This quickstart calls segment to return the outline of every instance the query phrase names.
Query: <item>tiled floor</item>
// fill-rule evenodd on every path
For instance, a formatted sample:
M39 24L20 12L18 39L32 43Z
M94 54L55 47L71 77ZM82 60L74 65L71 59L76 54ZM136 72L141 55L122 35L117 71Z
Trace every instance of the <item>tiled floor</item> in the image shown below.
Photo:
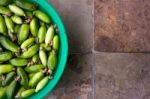
M56 87L49 95L44 98L47 99L150 99L150 54L146 53L121 53L99 52L104 50L103 48L99 49L97 46L100 44L97 40L99 33L95 34L94 38L94 4L93 0L48 0L57 10L60 14L66 26L67 32L69 38L70 54L68 60L67 67L63 76L59 83ZM110 1L112 2L116 0L96 0L103 3L107 3ZM122 1L130 1L128 0L119 0ZM137 0L133 0L134 3ZM95 28L97 32L100 32ZM129 51L128 49L123 51ZM111 47L109 50L111 51Z
M69 55L67 67L63 77L58 85L53 91L52 93L45 97L45 99L93 99L94 95L93 82L94 84L93 61L93 56L92 52L94 41L94 32L93 5L93 1L91 0L49 0L49 1L56 9L59 13L63 20L66 27L69 40L69 50L70 55Z

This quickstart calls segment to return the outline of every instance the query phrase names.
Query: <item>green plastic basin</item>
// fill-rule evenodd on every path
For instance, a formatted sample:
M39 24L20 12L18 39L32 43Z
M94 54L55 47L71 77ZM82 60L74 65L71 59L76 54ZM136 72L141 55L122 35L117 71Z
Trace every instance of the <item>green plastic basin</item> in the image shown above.
M45 0L30 0L28 1L35 2L39 5L40 9L46 13L50 16L52 21L56 24L59 30L60 42L60 48L58 56L58 65L56 69L52 80L50 80L46 86L47 87L45 87L39 92L32 95L33 96L28 97L28 99L43 99L43 97L47 95L47 94L51 92L56 85L60 79L62 75L65 68L66 63L68 54L68 42L66 32L62 21L60 17L54 8Z

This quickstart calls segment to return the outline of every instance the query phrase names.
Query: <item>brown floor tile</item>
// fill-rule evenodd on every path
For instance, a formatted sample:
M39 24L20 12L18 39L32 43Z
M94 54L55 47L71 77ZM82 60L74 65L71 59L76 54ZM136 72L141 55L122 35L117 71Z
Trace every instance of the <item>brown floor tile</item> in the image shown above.
M95 44L94 46L96 51L117 52L150 52L150 20L149 22L150 16L150 1L148 0L139 0L141 1L133 0L95 0Z
M69 40L70 52L71 53L86 53L91 52L91 50L93 47L94 30L93 26L94 27L92 11L93 11L93 0L48 0L56 9L61 16L66 27Z
M63 77L58 85L51 94L50 94L44 99L92 99L93 97L93 65L92 67L93 62L93 58L92 54L87 54L89 55L70 55L66 70Z
M150 75L150 54L117 54L105 53L101 53L99 54L95 54L95 60L96 65L95 72L96 70L95 76L96 80L95 81L95 99L150 99Z

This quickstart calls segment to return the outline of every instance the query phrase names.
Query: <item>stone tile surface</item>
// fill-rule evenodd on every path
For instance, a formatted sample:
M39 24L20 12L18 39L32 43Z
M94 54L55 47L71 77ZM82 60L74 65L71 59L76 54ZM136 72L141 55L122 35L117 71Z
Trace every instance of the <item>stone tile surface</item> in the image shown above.
M43 99L150 99L150 54L139 53L135 54L124 53L103 53L98 51L128 52L148 52L150 48L149 45L150 42L148 33L149 29L149 21L147 21L149 18L149 5L148 0L143 0L139 1L133 0L95 0L95 24L95 38L94 35L94 31L93 0L48 0L56 9L59 13L63 20L66 27L69 40L70 50L70 54L68 60L67 67L62 78L59 83L53 91ZM95 51L92 50L94 46Z
M93 56L92 54L88 54L86 55L70 55L69 58L66 70L63 77L62 78L60 82L57 86L52 92L52 93L45 97L45 99L92 99L93 97L93 72L92 68L93 60Z
M95 99L150 99L150 58L150 54L119 54L105 53L101 53L99 54L95 54L94 60L96 60L95 62L96 66L95 71L96 71L95 76Z
M148 0L139 0L141 1L133 0L95 0L95 44L94 46L96 51L113 52L150 52L150 20L149 22L150 16L150 1Z
M69 40L70 53L89 53L93 47L93 43L94 35L93 30L94 32L93 13L93 0L48 0L56 9L62 18L63 21L66 27L67 32Z

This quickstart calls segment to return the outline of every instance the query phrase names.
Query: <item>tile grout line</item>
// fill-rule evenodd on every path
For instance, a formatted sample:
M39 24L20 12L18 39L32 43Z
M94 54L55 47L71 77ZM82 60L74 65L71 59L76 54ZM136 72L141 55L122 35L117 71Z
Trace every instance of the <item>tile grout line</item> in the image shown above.
M93 89L92 93L93 97L92 95L92 99L95 99L95 71L96 73L95 69L96 71L95 66L95 61L94 63L95 58L95 54L93 52L92 56L92 60L93 64L92 68L93 66L92 71L92 91Z
M95 66L96 68L95 64L96 65L94 61L95 59L94 49L95 37L95 10L94 12L95 4L95 0L93 0L93 5L92 12L93 20L92 18L93 22L93 42L92 55L92 64L93 62L92 66L93 64L92 68L93 66L92 70L92 74L93 78L92 77L93 82L92 80L92 88L93 86L92 90L93 88L92 95L93 95L92 98L95 99L95 71L96 73L95 69L96 71Z
M93 6L92 10L93 14L92 12L93 16L93 50L91 51L95 51L95 0L93 0Z

